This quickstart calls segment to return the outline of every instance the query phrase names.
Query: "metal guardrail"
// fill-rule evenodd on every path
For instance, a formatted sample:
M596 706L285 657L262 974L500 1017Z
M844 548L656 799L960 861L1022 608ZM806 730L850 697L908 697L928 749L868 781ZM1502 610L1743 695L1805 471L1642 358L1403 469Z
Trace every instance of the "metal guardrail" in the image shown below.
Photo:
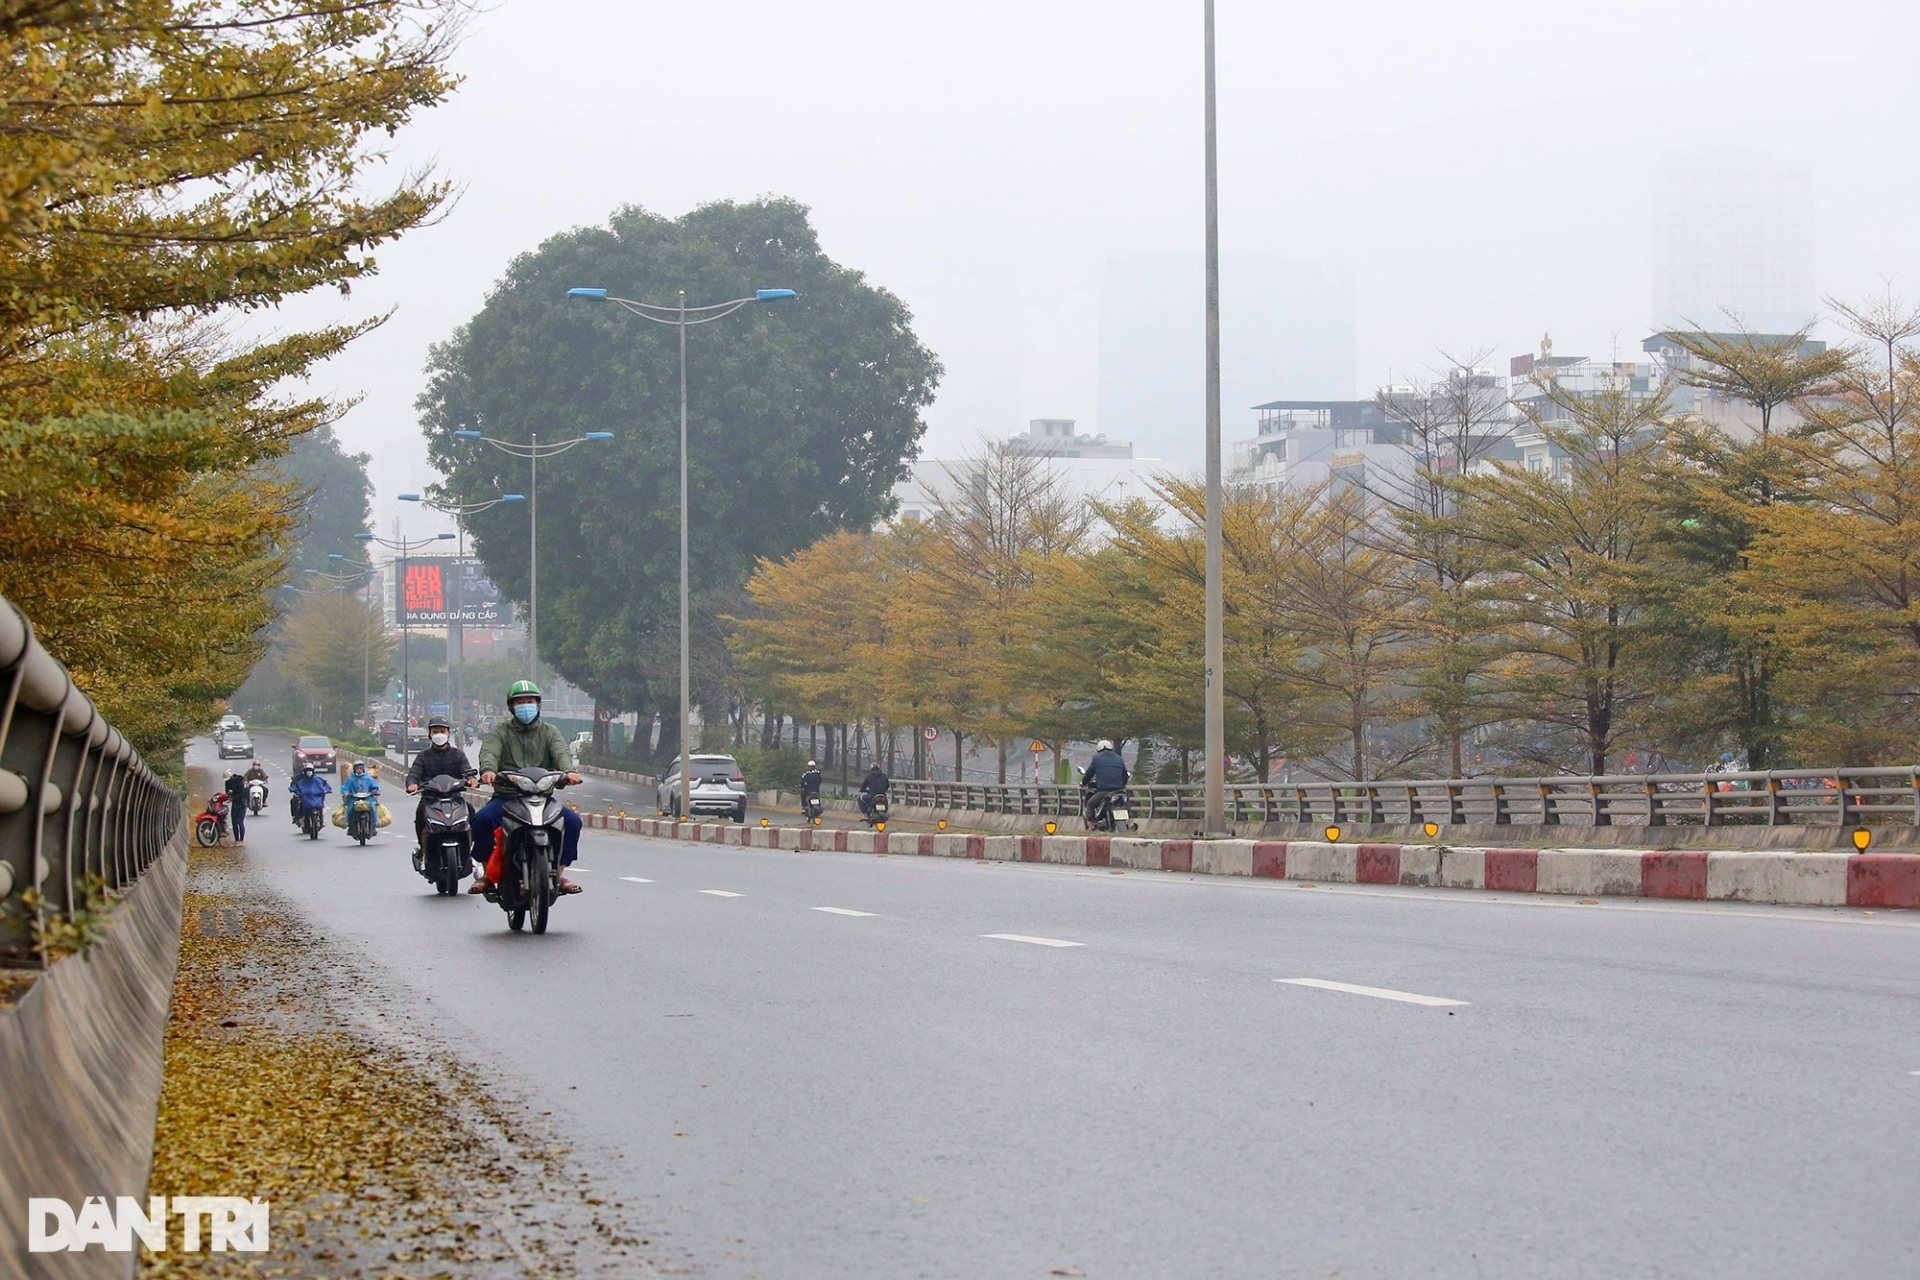
M1306 825L1542 825L1631 826L1818 825L1847 827L1869 822L1920 826L1920 766L1617 776L1234 784L1226 789L1227 817L1232 824L1292 823ZM1077 817L1081 793L1077 786L1034 784L973 784L896 780L890 784L894 803L940 810L1054 817ZM1204 815L1204 788L1198 784L1129 786L1133 818L1200 821Z
M49 960L34 944L36 926L89 909L88 890L94 883L112 895L130 886L162 855L179 830L184 797L154 774L135 750L71 681L63 667L38 644L27 621L10 602L0 599L0 967L45 967ZM22 894L38 889L38 905L26 911Z

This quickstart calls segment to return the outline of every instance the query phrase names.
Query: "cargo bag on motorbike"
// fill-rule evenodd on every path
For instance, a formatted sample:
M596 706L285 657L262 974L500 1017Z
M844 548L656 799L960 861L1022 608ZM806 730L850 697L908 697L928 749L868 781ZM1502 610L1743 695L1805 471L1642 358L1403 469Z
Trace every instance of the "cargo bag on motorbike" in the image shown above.
M331 824L338 828L344 829L346 824L346 812L344 803L334 809L330 818Z
M377 827L384 828L392 823L392 815L385 803L377 803L377 810L378 814Z

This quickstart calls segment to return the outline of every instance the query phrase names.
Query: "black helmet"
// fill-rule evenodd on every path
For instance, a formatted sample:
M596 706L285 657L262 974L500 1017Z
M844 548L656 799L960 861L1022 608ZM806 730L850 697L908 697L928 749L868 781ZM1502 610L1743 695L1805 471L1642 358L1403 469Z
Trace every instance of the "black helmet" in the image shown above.
M451 728L447 715L433 715L428 718L427 727L430 731L435 728Z

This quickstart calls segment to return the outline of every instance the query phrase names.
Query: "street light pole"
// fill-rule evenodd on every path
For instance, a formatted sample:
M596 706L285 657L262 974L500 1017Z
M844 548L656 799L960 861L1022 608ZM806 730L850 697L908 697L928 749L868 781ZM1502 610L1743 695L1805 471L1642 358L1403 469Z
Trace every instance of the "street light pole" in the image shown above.
M395 551L396 585L396 610L400 618L403 637L403 651L401 745L403 767L410 763L411 702L413 691L410 681L410 610L404 607L403 563L415 551L424 549L435 541L455 539L455 533L443 533L416 540L381 538L366 530L353 535L359 541L378 544Z
M537 686L539 670L537 573L538 558L537 549L537 469L539 457L538 432L533 430L529 435L529 451L530 478L529 495L530 527L530 573L529 608L530 677Z
M448 503L429 498L420 493L403 493L396 496L402 501L412 502L455 516L457 541L456 570L464 559L464 518L503 504L528 501L525 496L517 493L504 494L491 500L466 504ZM465 609L463 572L457 589L455 607L449 610L452 619L449 623L449 718L455 715L464 680L464 622L461 616ZM455 663L456 644L458 668Z
M579 437L540 445L537 432L529 432L529 443L523 444L488 437L478 430L457 430L451 434L458 439L483 442L511 455L530 460L530 487L526 497L530 510L529 619L529 638L532 670L537 678L539 658L538 645L537 571L537 464L540 459L555 456L586 442L611 440L614 433L602 431L589 431ZM515 494L494 501L519 500ZM481 509L494 503L477 504L473 509Z
M1203 823L1208 834L1225 834L1224 625L1222 526L1221 387L1214 0L1203 0L1204 6L1206 359L1205 435L1206 469L1204 662L1206 675L1204 716L1206 761Z
M685 291L680 289L676 306L666 306L613 297L606 288L569 288L568 297L591 302L611 302L633 314L656 323L674 325L678 328L680 396L680 573L679 616L681 636L680 677L681 790L678 817L690 819L691 761L689 555L690 499L688 429L687 336L689 326L715 322L752 303L794 298L798 294L789 288L758 289L753 296L689 308Z
M679 353L680 412L679 417L680 454L679 481L680 495L679 588L680 670L681 803L678 812L681 817L690 820L691 765L690 662L689 558L690 498L689 478L686 292L680 289L677 326Z

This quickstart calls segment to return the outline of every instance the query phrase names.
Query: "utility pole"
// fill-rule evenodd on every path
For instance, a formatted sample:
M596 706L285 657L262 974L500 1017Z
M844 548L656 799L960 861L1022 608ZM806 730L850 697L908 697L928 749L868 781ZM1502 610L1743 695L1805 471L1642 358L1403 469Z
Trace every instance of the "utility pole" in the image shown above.
M1206 449L1205 581L1204 659L1205 667L1205 766L1204 823L1207 835L1226 834L1224 806L1224 622L1222 524L1221 375L1219 311L1219 258L1214 0L1203 0L1204 6L1206 363L1205 445Z

